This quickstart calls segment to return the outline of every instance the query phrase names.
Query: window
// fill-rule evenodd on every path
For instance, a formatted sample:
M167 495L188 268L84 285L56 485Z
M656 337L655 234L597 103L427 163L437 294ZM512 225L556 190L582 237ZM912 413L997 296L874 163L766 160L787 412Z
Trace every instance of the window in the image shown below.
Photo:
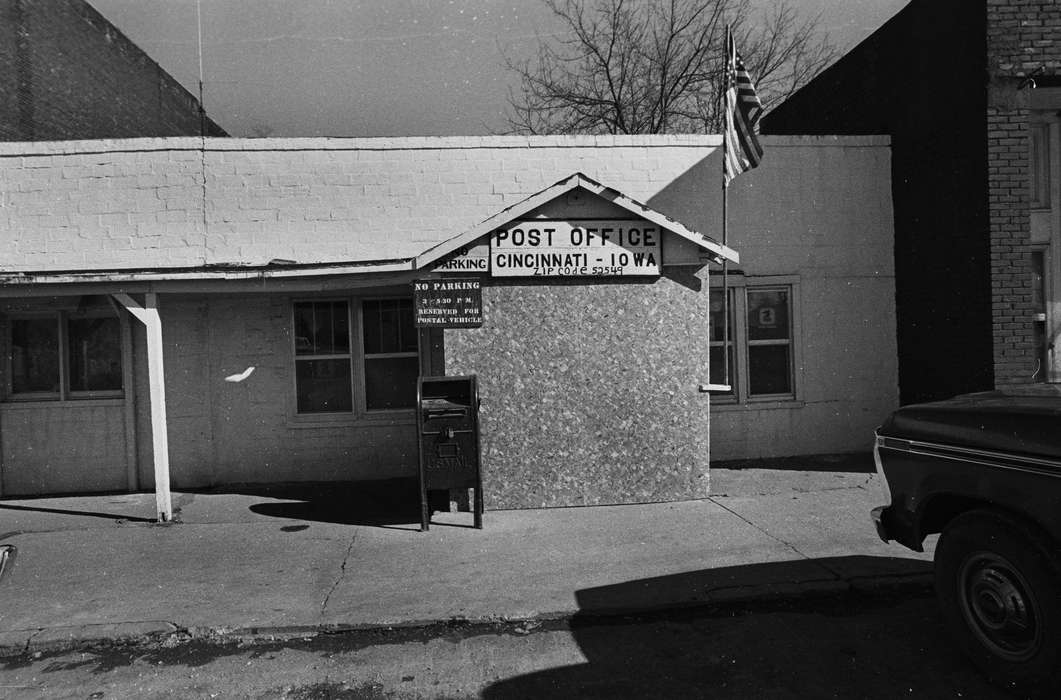
M792 394L792 375L791 334L789 292L787 288L772 289L746 289L748 372L748 396Z
M408 297L387 299L365 299L354 305L346 300L297 301L294 305L296 403L298 414L354 413L355 409L366 412L413 408L415 403L419 361L412 302ZM360 358L357 354L357 345L353 340L355 327L361 329ZM364 371L355 383L357 368ZM354 401L363 386L363 396Z
M117 317L85 317L60 313L55 315L26 318L15 318L10 321L9 368L8 394L12 399L25 400L29 399L52 400L120 396L123 388L121 327Z
M726 345L723 340L723 309L721 289L712 289L710 305L710 363L711 383L724 384L723 345L729 355L729 381L732 391L720 395L738 401L773 399L782 400L795 398L792 285L743 286L743 279L742 284L730 289L729 320L729 341Z
M416 399L416 384L419 371L419 362L412 304L411 299L370 299L363 302L363 327L366 410L382 410L414 407Z
M294 309L295 339L295 364L297 407L298 413L327 413L348 412L352 410L352 399L349 307L347 301L296 302Z
M1050 208L1049 183L1049 151L1048 124L1033 124L1029 127L1030 141L1030 161L1029 166L1030 204L1032 208Z

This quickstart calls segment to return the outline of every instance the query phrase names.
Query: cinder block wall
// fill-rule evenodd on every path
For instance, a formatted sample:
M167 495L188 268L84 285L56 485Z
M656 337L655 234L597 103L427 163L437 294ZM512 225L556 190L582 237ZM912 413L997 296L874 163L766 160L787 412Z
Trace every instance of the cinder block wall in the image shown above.
M987 122L988 126L989 194L992 288L992 312L996 385L1003 385L1030 381L1036 368L1032 299L1032 281L1029 246L1031 233L1029 194L1028 87L1018 90L1020 79L1043 67L1039 82L1056 80L1061 73L1061 4L1047 0L987 0L988 68L989 73Z
M201 130L198 100L84 0L0 0L0 93L0 140L21 141L199 135ZM205 134L224 137L225 132L211 120L205 119Z
M264 264L276 258L306 263L413 257L435 243L463 232L518 201L578 171L645 202L677 182L718 191L702 173L688 174L719 147L718 138L702 136L662 137L461 137L382 139L212 139L202 150L199 138L22 144L0 144L0 184L10 206L0 210L0 241L8 237L10 256L0 246L0 268L25 271L195 266L205 264ZM718 236L718 212L690 202L679 212L668 212L693 228Z
M18 271L179 267L209 264L265 264L274 259L319 263L413 257L435 243L467 231L485 219L577 171L644 202L693 229L719 240L721 231L718 137L694 136L625 137L462 137L383 139L212 139L202 149L200 140L189 138L19 144L0 144L0 186L6 199L0 214L0 269ZM764 213L774 218L780 205L799 213L798 222L814 224L803 199L778 204L759 182L783 182L791 165L805 158L814 179L800 184L811 190L834 187L844 179L860 183L889 176L874 167L863 177L859 172L861 155L889 151L886 137L766 137L763 142L772 155L759 170L743 177L730 196L748 198L748 204L731 215L732 246L745 245L742 231L755 232ZM845 153L839 174L815 170L821 152ZM890 236L891 213L872 229Z
M172 484L178 488L211 486L219 484L365 480L415 476L417 463L414 413L384 422L296 418L290 296L269 294L211 295L162 295L159 307L163 322L167 414ZM142 327L134 325L134 364L137 377L137 441L140 484L144 488L154 487L146 350ZM225 378L251 368L255 368L243 382L228 382Z

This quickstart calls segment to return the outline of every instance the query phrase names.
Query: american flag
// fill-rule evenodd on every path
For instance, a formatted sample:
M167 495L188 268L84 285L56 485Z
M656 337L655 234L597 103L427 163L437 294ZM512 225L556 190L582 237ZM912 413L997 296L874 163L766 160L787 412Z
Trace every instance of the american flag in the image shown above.
M758 141L755 129L763 110L750 75L735 47L732 34L727 32L727 55L725 129L725 155L724 177L727 184L738 175L758 166L763 154L763 150Z

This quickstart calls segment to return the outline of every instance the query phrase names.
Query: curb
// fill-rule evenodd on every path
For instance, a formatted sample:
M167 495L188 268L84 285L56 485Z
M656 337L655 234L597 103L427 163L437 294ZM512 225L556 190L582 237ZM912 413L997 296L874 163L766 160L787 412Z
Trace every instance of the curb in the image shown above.
M194 642L216 645L236 644L246 646L304 640L330 635L358 635L367 643L379 643L397 638L434 638L455 632L527 634L540 630L562 629L576 619L585 621L658 616L757 605L772 605L837 597L853 593L882 596L904 593L931 593L932 573L853 577L847 580L827 579L723 588L707 591L702 599L665 603L655 606L615 607L546 613L517 617L452 618L443 620L398 621L390 623L295 625L279 627L219 628L202 627L184 628L167 621L120 622L0 632L0 658L53 655L74 651L140 645L154 645L169 649Z
M161 621L105 623L0 632L0 658L41 652L55 653L83 648L132 644L169 638L178 632L178 627L172 623Z

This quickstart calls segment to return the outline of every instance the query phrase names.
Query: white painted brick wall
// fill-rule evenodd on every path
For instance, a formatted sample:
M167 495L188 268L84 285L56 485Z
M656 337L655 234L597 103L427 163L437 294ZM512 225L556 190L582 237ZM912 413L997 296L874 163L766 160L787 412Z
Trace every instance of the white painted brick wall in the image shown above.
M0 271L29 271L192 266L225 263L262 264L276 258L312 263L411 257L579 170L713 237L720 237L719 137L709 136L568 137L510 137L375 139L210 139L203 150L197 138L0 144ZM813 267L820 257L807 248L841 246L844 251L829 264L848 266L859 262L849 254L851 236L872 246L892 246L888 140L880 137L766 137L764 166L737 180L731 194L731 242L736 246L792 246L792 254ZM872 255L873 267L880 267L889 256Z

